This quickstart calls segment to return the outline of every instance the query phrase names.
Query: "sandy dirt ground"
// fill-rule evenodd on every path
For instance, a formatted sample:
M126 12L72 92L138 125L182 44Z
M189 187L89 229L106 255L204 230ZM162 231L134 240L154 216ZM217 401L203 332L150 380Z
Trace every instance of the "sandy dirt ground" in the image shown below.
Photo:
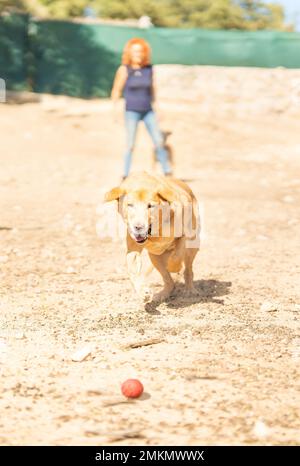
M162 128L174 130L170 140L175 150L176 175L187 180L200 202L203 215L203 246L195 262L195 282L201 296L191 299L184 298L182 280L179 276L174 296L151 312L141 310L126 273L124 244L116 238L100 238L97 232L104 192L117 184L120 179L124 138L122 121L113 122L108 101L91 101L45 96L40 104L6 105L0 107L1 142L0 161L0 440L1 445L255 445L300 445L299 392L300 336L299 329L300 299L300 118L280 112L236 113L233 106L220 113L221 103L208 113L201 110L201 101L161 99ZM151 148L145 130L140 129L132 169L151 169ZM141 399L128 402L120 393L120 383L131 377L140 378L146 390ZM88 346L92 353L82 362L71 361L73 353ZM156 291L160 289L160 278L153 272L149 280ZM148 339L157 339L152 345L142 346Z

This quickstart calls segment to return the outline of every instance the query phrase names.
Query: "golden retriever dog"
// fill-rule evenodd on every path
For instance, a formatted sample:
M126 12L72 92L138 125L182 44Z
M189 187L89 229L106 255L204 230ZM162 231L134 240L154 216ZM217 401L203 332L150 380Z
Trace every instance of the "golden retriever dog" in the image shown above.
M193 261L199 249L199 231L200 227L197 201L191 189L183 181L163 176L154 176L143 172L129 176L119 186L114 188L105 195L105 201L118 200L118 208L127 226L127 263L129 276L135 290L144 303L152 301L157 302L163 301L169 297L174 287L174 282L171 276L171 272L179 272L184 264L185 293L189 295L198 294L193 283ZM142 270L141 253L145 247L153 265L162 276L164 286L161 292L153 296L152 292L146 284Z

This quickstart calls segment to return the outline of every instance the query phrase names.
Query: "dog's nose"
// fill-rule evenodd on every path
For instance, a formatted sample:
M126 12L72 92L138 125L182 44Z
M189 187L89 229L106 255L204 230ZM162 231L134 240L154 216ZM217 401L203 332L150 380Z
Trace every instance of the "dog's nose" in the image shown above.
M134 228L136 232L146 231L144 230L146 229L144 224L140 223L136 223L138 224L135 224Z

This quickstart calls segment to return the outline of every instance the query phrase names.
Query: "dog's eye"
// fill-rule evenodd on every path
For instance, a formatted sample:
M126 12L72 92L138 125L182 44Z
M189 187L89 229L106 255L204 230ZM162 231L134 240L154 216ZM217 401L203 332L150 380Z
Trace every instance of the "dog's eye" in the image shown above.
M133 205L134 204L130 203L126 205L130 208L134 207L133 206Z
M148 210L149 209L152 208L156 205L150 203L147 205Z

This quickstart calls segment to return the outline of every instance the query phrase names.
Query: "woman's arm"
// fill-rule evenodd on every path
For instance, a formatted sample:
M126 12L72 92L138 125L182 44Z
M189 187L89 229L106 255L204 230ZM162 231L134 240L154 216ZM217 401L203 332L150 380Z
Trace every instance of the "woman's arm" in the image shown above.
M156 98L156 85L153 71L153 67L152 69L152 75L151 92L151 99L152 103L154 103Z
M127 78L127 70L125 66L121 65L118 69L115 76L113 85L111 93L111 99L115 102L120 98L126 82Z
M116 123L118 120L118 112L117 103L122 94L122 92L126 83L127 77L127 70L125 66L121 65L118 69L115 76L113 85L111 93L111 98L113 105L113 118Z
M163 111L162 113L161 107L158 103L157 99L156 84L156 80L153 72L152 76L151 95L151 99L153 108L156 114L158 121L161 123L164 118L163 115Z
M151 100L152 104L155 104L156 102L156 89L154 84L152 82L151 91Z

